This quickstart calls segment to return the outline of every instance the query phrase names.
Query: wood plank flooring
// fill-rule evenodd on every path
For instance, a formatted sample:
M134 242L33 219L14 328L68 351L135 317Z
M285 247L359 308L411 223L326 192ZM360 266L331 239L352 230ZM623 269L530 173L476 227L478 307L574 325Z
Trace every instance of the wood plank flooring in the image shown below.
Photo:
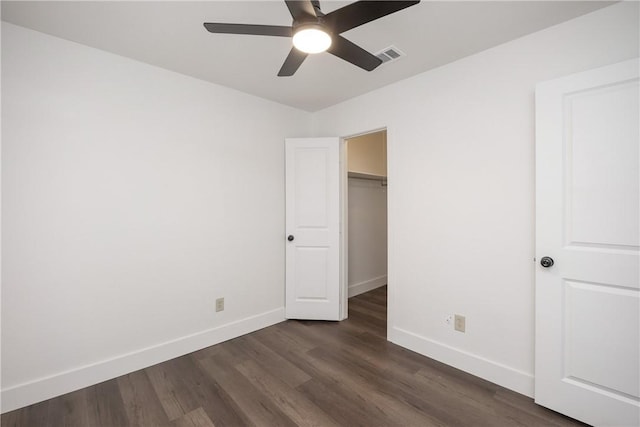
M2 415L1 426L57 427L62 426L96 427L145 426L189 427L234 426L575 426L583 424L536 405L528 398L397 346L386 341L386 286L349 300L349 320L338 322L289 321L84 389Z

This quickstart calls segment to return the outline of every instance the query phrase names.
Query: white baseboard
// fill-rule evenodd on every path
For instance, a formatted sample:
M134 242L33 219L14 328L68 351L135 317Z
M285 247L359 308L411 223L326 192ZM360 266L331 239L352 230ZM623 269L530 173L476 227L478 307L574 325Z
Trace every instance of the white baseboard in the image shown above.
M183 337L116 357L55 374L44 378L3 389L1 393L2 413L26 406L92 385L190 353L198 350L272 325L285 320L283 307Z
M389 327L388 338L391 342L471 374L530 397L534 396L534 376L530 374L482 357L444 344L396 327Z
M348 285L348 298L367 292L387 284L387 275L383 275L366 281Z

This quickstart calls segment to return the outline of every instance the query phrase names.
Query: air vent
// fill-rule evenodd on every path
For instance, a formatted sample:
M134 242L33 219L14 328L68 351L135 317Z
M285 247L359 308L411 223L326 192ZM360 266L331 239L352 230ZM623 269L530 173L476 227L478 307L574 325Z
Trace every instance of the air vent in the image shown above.
M394 46L390 46L376 53L375 56L382 60L383 64L394 61L405 55L404 53Z

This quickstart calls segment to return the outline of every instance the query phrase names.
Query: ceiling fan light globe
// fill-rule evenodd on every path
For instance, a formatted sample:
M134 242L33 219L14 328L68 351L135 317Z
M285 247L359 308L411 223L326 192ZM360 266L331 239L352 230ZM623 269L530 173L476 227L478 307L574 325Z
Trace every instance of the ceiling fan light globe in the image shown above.
M326 51L331 45L332 40L329 34L320 28L313 26L315 27L303 27L296 31L293 37L293 45L299 50L303 52L312 54Z

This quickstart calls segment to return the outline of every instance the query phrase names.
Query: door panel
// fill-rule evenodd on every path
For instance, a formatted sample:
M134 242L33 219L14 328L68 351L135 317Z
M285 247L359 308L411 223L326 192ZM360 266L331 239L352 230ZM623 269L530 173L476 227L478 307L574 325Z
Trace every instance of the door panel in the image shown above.
M286 162L286 234L294 239L286 242L286 301L285 314L288 319L340 320L340 189L339 185L340 175L339 138L294 138L285 140Z
M634 60L540 84L536 92L536 257L550 256L556 262L546 269L538 264L536 270L536 402L555 410L594 425L637 425L640 421L640 268L639 243L640 199L638 61Z
M629 396L636 396L640 395L638 378L640 374L639 355L640 344L638 336L638 292L628 289L613 287L608 285L569 281L565 281L566 296L565 311L565 331L566 337L565 350L565 376L586 384L596 384L603 389ZM599 307L594 313L593 307Z
M567 214L565 228L568 232L567 244L615 247L624 246L639 247L639 184L638 154L638 95L639 86L637 81L629 81L596 89L587 89L565 96L565 109L566 153L568 157L566 162L567 180Z
M299 147L295 149L294 159L295 163L293 173L295 173L295 192L293 201L295 208L295 226L306 229L317 228L324 233L327 229L329 219L328 214L327 197L330 184L327 180L329 165L328 154L326 148L306 147Z

